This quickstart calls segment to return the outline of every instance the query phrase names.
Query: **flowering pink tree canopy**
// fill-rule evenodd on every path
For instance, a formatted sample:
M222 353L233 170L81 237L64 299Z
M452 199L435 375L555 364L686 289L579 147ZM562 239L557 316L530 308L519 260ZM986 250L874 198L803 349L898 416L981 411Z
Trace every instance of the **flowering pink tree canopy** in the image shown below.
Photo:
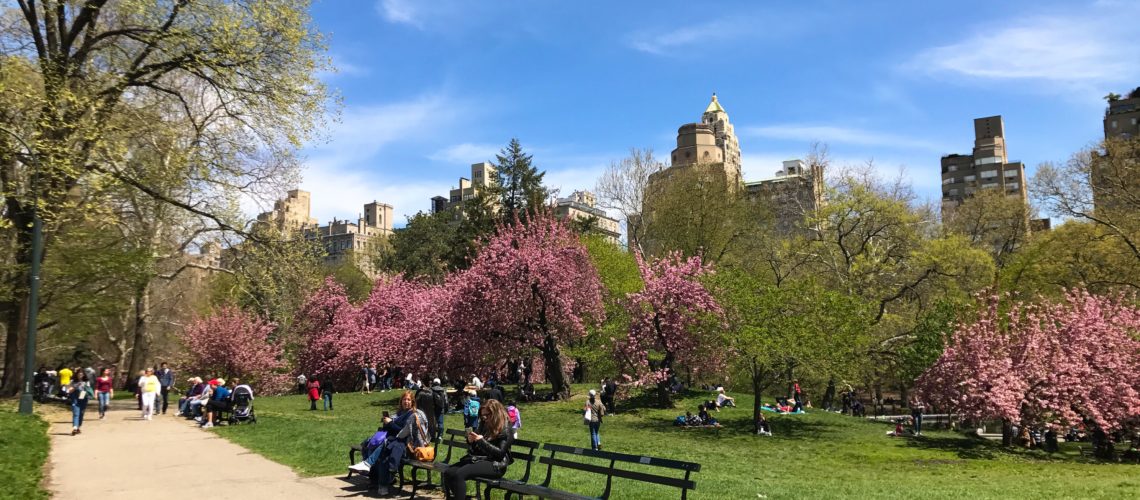
M215 311L212 315L195 319L182 331L182 338L190 357L191 366L208 376L240 377L246 381L259 384L265 390L277 390L283 375L278 371L285 367L282 348L270 339L270 335L277 327L273 324L265 321L236 307L227 306Z
M456 331L454 349L484 352L489 362L512 357L528 357L536 351L542 353L546 378L551 384L554 394L562 398L570 396L567 366L561 351L567 344L587 335L587 326L604 320L601 282L584 245L565 223L548 214L539 213L525 224L502 225L479 251L470 269L456 276L448 285L454 287L453 327Z
M1088 424L1107 433L1119 428L1123 422L1140 414L1140 310L1124 296L1106 297L1092 295L1084 290L1069 290L1062 301L1036 304L1014 303L1005 315L999 314L998 297L991 297L977 320L959 326L951 337L941 358L918 379L917 389L928 399L966 417L977 419L995 418L1025 426Z
M721 362L715 334L716 325L723 320L723 310L699 278L713 271L697 256L684 259L678 251L647 263L638 253L636 258L644 286L643 290L627 295L627 306L631 319L628 337L615 343L618 358L625 366L626 374L634 378L637 383L657 384L659 403L665 406L671 405L668 384L669 372L680 364L699 372L715 367Z

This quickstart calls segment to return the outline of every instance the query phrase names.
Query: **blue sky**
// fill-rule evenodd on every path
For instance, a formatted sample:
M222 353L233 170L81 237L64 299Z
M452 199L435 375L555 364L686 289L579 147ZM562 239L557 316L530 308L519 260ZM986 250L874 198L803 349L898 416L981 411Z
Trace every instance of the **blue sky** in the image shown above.
M518 137L561 193L591 187L606 165L625 156L630 147L652 148L660 159L669 157L679 125L698 120L713 91L717 92L740 138L746 181L770 177L782 160L803 156L813 141L826 142L837 165L872 161L884 175L896 175L901 167L923 198L938 198L940 155L971 152L973 118L1003 114L1010 159L1025 161L1031 175L1041 161L1058 161L1102 136L1103 96L1111 91L1124 93L1140 84L1140 3L1134 0L892 2L874 1L728 2L655 1L651 2L411 0L317 0L312 11L320 29L329 35L330 55L339 71L323 77L343 98L342 114L324 143L308 147L302 188L313 192L313 213L322 223L334 217L356 218L362 204L374 199L393 204L399 220L429 206L429 197L448 192L475 162L489 160L512 137Z

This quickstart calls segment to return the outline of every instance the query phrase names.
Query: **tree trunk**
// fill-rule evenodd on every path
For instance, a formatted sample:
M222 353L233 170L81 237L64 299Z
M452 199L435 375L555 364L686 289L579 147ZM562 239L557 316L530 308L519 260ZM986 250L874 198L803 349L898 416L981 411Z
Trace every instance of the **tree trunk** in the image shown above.
M554 338L551 334L547 334L544 340L542 352L544 358L546 379L551 385L554 398L560 400L570 398L570 386L564 371L563 363L560 351Z
M134 301L135 306L133 328L133 345L128 372L130 376L145 369L149 357L150 343L149 321L150 311L150 280L136 290Z
M1008 447L1012 446L1014 438L1013 427L1011 422L1007 419L1002 419L1002 442L1003 446Z
M762 374L754 357L750 362L751 368L751 374L752 390L754 398L752 420L755 427L761 415L762 398L761 400L762 380ZM758 427L755 431L759 432Z
M29 303L28 279L32 260L33 215L25 210L7 216L14 226L12 230L16 232L16 249L14 253L14 267L20 271L11 285L11 297L0 309L0 314L4 315L2 321L6 328L6 342L4 356L4 368L3 377L0 381L0 397L10 397L19 394L22 390L24 370L24 356L27 328L27 314ZM41 262L46 250L46 246L41 255ZM8 210L12 210L12 204L8 203Z

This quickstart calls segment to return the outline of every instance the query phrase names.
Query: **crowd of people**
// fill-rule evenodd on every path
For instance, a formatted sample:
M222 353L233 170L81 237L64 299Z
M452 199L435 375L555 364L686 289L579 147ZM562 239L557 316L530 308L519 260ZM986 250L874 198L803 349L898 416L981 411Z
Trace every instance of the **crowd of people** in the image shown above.
M252 387L244 383L238 378L234 378L227 382L224 378L218 377L206 381L199 377L191 377L187 380L188 388L183 396L178 400L178 410L176 415L195 420L203 428L212 428L218 423L222 415L226 413L233 413L237 416L249 417L254 394Z

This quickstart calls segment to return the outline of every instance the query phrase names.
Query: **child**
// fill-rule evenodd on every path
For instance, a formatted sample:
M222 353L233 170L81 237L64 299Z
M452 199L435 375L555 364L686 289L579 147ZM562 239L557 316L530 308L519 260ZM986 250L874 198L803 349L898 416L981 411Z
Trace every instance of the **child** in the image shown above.
M521 420L521 414L513 401L508 404L506 409L507 411L509 421L509 425L512 430L514 439L517 439L518 429L520 429L522 425Z
M756 431L757 435L772 436L768 422L762 413L760 413L756 422Z

